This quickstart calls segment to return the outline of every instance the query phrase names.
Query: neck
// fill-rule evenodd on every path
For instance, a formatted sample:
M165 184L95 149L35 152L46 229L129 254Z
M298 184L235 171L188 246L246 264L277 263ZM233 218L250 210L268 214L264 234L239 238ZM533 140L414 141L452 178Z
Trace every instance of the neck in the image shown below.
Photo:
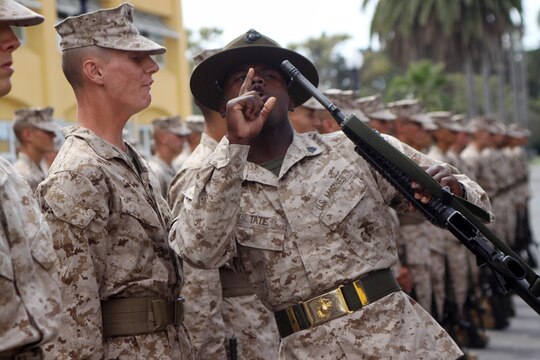
M167 147L156 147L155 152L155 156L162 160L163 161L170 166L172 166L172 162L173 160L177 154L173 154Z
M248 161L259 164L266 162L285 155L289 146L292 142L293 132L290 121L280 121L276 126L265 129L264 127L259 135L251 140L250 145L250 150L248 156Z
M127 148L124 143L122 133L125 125L132 114L126 113L122 106L113 106L108 99L103 98L100 93L87 92L81 95L77 96L77 125L91 130L97 135L109 143L117 147L125 152Z
M443 154L446 154L450 148L450 144L444 141L438 141L436 144L438 148L442 151Z
M44 154L39 151L31 146L22 146L19 151L23 153L29 157L32 161L34 163L38 166L39 166Z

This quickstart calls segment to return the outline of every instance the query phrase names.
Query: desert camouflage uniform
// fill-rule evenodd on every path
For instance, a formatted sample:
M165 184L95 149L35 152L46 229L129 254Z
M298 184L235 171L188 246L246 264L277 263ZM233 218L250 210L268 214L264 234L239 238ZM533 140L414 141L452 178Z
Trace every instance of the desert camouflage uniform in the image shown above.
M191 350L188 338L183 326L168 325L165 331L133 336L102 337L102 317L100 301L125 298L161 298L171 302L178 298L182 281L181 269L175 265L175 258L167 242L171 218L167 205L159 193L157 182L144 161L130 145L126 143L132 158L96 135L90 130L74 126L65 130L66 141L56 159L47 178L38 189L39 200L51 228L58 259L57 269L59 273L63 304L62 328L56 341L47 348L49 359L191 359Z
M455 300L459 314L460 316L465 303L469 286L469 250L459 242L459 241L453 234L445 230L440 232L443 240L444 249L444 253L448 260L448 270L450 273ZM428 155L439 161L445 162L453 166L462 171L459 167L460 163L458 159L457 163L454 158L442 152L440 148L435 145L433 145ZM439 315L443 315L440 311Z
M278 359L279 336L273 315L261 302L255 294L230 297L223 298L219 269L201 269L195 268L186 263L184 267L186 281L182 289L182 295L186 300L186 310L184 323L190 334L195 354L196 360L218 360L227 359L226 345L232 336L236 337L238 359L253 360L265 360ZM196 183L196 177L206 159L217 146L217 142L203 132L200 142L172 182L169 200L174 214L179 214L182 203L182 192Z
M180 217L185 220L177 223L173 243L186 258L201 267L219 267L235 256L239 256L243 270L269 308L279 310L298 302L309 299L375 270L392 268L397 259L394 237L386 207L390 203L402 209L409 207L392 187L377 174L354 151L354 146L342 132L322 136L315 133L295 134L286 154L278 178L262 167L246 161L249 146L232 145L224 138L199 172L196 185L185 191ZM461 355L461 351L444 331L421 307L399 290L351 314L291 335L281 340L280 359L406 358L455 359ZM456 175L466 186L469 200L483 205L486 199L481 189L464 176ZM425 165L434 161L391 138L387 138L417 163Z
M40 183L44 180L46 175L41 168L34 163L25 153L20 152L17 159L14 163L13 166L28 184L34 193Z
M50 231L28 186L7 161L0 157L0 214L2 225L0 229L0 353L21 348L42 345L56 337L60 310L60 294L54 265L56 258L53 247Z
M157 177L159 182L162 196L167 199L168 190L172 180L176 173L175 169L157 156L153 156L149 159L148 163L150 167L153 171Z
M403 249L402 253L404 257L401 261L409 268L413 276L415 297L419 304L426 310L431 312L432 295L433 289L431 279L430 264L431 254L429 244L431 235L434 229L433 225L424 219L422 215L418 214L399 214L400 225L396 240L399 248Z

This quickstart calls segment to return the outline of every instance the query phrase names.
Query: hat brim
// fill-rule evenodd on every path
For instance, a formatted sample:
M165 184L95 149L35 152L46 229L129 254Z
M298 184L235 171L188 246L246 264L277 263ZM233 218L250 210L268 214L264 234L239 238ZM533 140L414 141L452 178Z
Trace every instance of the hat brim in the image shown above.
M368 117L377 120L392 121L394 120L398 117L392 113L388 110L380 110L378 111L374 111L376 112L366 114Z
M40 24L44 21L44 17L38 14L24 6L12 0L6 0L3 6L5 11L8 11L10 14L7 19L0 15L0 21L9 25L14 26L22 26L20 27L32 26Z
M117 42L111 41L112 38L101 39L98 37L95 38L96 42L95 46L111 49L126 51L143 52L148 53L151 55L157 55L162 54L166 52L166 48L140 35L131 35L127 37L122 37L120 41Z
M55 132L60 130L60 127L56 124L52 122L48 122L44 123L43 122L38 124L34 124L32 125L41 130L54 133Z
M220 87L222 82L230 70L239 65L251 63L258 63L267 64L280 70L281 63L285 60L289 60L314 86L318 86L318 73L312 62L303 56L291 50L273 46L253 45L225 50L215 54L202 62L195 68L191 76L190 83L191 91L195 99L207 107L215 111L219 111L224 95ZM295 106L300 106L312 96L294 81L289 86L289 94L293 101Z

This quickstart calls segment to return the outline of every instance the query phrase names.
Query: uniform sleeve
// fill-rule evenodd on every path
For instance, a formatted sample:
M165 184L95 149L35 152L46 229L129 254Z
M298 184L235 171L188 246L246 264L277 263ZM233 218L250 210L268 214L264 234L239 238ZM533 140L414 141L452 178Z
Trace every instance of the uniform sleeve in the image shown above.
M227 334L222 315L222 307L223 301L219 271L215 269L197 269L184 262L185 281L180 294L186 299L184 319L184 324L189 332L196 359L227 359L225 345ZM172 181L169 193L169 205L174 216L178 215L182 207L184 199L183 193L186 189L194 186L201 168L184 168L180 170ZM181 257L180 247L172 247Z
M465 199L482 208L487 211L491 211L491 206L487 194L480 186L465 175L460 173L456 168L448 164L438 161L391 137L385 135L385 139L391 144L403 153L419 166L426 167L438 164L447 168L464 187L466 195ZM397 209L402 210L405 204L402 203ZM405 200L402 196L400 200ZM380 179L382 177L377 174Z
M46 349L51 358L68 359L100 359L104 358L102 339L102 323L99 290L105 266L107 239L107 231L106 227L108 212L104 193L98 190L90 179L73 172L62 172L51 177L42 184L38 191L39 201L50 227L58 259L57 264L63 305L61 327L58 337L55 342Z
M178 220L174 225L171 243L172 247L188 262L196 267L205 268L218 268L224 264L236 254L236 245L233 233L240 204L242 178L249 147L241 145L229 145L228 140L224 137L214 151L207 159L199 171L195 184L182 192L182 196L177 196Z

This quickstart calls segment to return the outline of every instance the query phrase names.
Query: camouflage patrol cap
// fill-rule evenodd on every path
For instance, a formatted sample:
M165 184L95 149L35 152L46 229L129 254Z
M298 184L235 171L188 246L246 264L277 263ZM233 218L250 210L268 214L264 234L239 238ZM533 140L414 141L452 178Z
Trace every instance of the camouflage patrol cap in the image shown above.
M250 63L259 63L268 65L278 69L284 60L289 60L314 86L318 86L318 73L312 62L297 52L281 47L278 43L254 30L250 30L230 42L219 51L203 60L194 70L190 79L190 88L195 99L205 106L218 112L223 99L223 82L226 76L234 67ZM288 92L293 101L295 106L299 106L309 99L310 94L295 82L289 84Z
M54 109L51 107L31 107L29 108L22 108L15 110L15 113L13 125L14 129L30 126L49 132L55 132L59 130L59 126L54 122L52 117Z
M468 120L466 115L464 114L456 114L452 115L451 120L455 127L459 129L458 131L461 132L469 133L469 135L472 131L469 125L468 124Z
M461 131L460 125L451 120L453 115L450 111L436 111L434 112L430 112L427 114L439 128L457 132Z
M191 115L186 117L186 124L190 131L194 133L202 133L204 130L204 117L201 115Z
M0 22L6 23L12 26L32 26L40 24L44 21L44 17L38 14L13 0L0 0Z
M202 51L193 57L193 61L195 66L199 65L200 63L209 57L221 51L221 48L216 48L218 49L206 49Z
M380 95L372 95L374 96L363 97L355 100L356 107L360 109L366 116L373 119L380 120L390 121L396 119L396 115L391 112L385 108Z
M355 104L355 100L356 96L354 91L350 90L332 89L328 89L322 92L331 102L339 108L347 115L356 114L358 118L362 121L367 123L369 120L364 113L357 108Z
M148 39L141 35L133 23L133 17L134 7L130 4L125 3L116 8L108 9L104 9L72 17L67 18L55 26L56 29L61 38L60 46L63 51L71 49L93 46L117 50L146 52L150 54L163 54L166 50L164 47Z
M490 132L490 133L494 131L493 127L493 123L494 119L493 119L488 115L480 115L475 117L471 120L470 127L473 132L479 131L481 130L485 131Z
M425 113L421 104L417 99L405 99L392 102L387 104L389 110L399 118L410 121L416 122L420 124L424 129L429 131L437 129L437 125L433 121L430 116Z
M311 97L304 103L301 106L305 107L312 110L325 110L324 106L318 101L315 98Z
M164 116L156 119L152 121L152 125L155 132L157 129L162 130L168 132L181 136L186 136L190 134L190 131L187 126L181 123L179 116Z

